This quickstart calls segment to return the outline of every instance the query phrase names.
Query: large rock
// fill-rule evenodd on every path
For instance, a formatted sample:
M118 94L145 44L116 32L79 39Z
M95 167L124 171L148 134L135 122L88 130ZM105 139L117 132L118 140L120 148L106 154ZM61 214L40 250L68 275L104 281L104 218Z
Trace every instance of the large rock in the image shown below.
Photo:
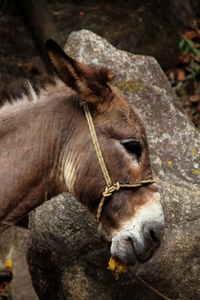
M200 134L191 124L180 108L175 95L157 62L151 57L140 56L118 50L98 36L86 30L81 30L70 35L65 47L68 54L85 63L94 63L107 66L116 74L115 84L138 109L145 122L149 143L154 176L159 184L161 193L166 222L166 233L161 247L149 262L135 267L136 272L147 281L172 299L200 299L200 282L199 278L200 268L200 184ZM27 246L27 255L33 282L40 299L126 299L155 299L157 297L133 280L126 273L117 282L106 268L109 257L109 251L105 249L96 231L96 226L87 213L75 200L68 196L62 196L45 203L33 213L30 226L31 230Z

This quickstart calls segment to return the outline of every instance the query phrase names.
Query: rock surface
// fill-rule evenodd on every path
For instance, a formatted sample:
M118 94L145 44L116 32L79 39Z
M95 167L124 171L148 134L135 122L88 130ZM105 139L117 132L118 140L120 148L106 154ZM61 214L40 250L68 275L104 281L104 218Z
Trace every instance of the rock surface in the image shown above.
M81 30L70 35L65 47L68 54L85 63L95 63L108 66L112 72L116 74L115 83L123 92L128 99L137 107L145 122L150 149L153 171L160 188L166 223L166 233L161 247L149 262L135 267L138 274L144 279L172 299L200 299L200 281L199 277L200 269L200 235L199 231L200 225L200 134L191 124L181 109L175 95L157 62L151 57L138 56L116 49L103 39L87 30ZM28 239L27 248L28 261L33 282L40 299L109 299L145 299L157 299L156 296L134 281L126 273L117 282L106 268L109 257L109 251L104 246L96 232L96 226L82 207L75 200L68 196L61 196L45 203L33 213L30 226L31 232Z

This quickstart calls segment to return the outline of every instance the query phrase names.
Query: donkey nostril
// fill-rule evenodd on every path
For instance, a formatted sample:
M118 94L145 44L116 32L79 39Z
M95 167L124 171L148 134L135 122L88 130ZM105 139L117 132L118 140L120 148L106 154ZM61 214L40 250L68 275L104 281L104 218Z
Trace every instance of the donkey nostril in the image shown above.
M152 222L150 223L144 224L143 228L143 232L145 240L151 244L154 243L152 244L158 245L160 242L163 236L164 232L164 227L163 225L156 222Z
M154 243L155 241L155 243L159 242L159 239L157 238L155 233L154 230L151 229L150 232L150 236Z

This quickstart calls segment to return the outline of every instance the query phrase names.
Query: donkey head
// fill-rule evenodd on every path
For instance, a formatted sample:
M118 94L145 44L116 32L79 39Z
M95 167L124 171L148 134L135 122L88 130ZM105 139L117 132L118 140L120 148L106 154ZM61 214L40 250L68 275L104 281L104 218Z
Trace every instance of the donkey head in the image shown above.
M54 41L49 40L45 46L50 60L57 74L66 85L71 88L71 92L74 96L65 101L75 101L80 103L74 107L79 120L76 120L76 128L72 128L71 138L66 147L65 163L63 169L63 174L68 191L74 195L81 203L87 207L92 214L96 215L99 202L106 185L94 148L84 113L81 103L87 103L91 112L98 139L108 172L113 183L117 182L133 184L143 180L151 179L152 174L151 170L147 140L143 123L131 104L125 99L118 89L110 84L111 75L107 70L92 68L82 64L68 57ZM136 261L143 262L149 259L159 245L164 232L164 218L160 202L160 198L156 184L152 184L135 189L120 190L107 199L103 208L98 229L103 238L110 243L111 254L129 264L135 264Z

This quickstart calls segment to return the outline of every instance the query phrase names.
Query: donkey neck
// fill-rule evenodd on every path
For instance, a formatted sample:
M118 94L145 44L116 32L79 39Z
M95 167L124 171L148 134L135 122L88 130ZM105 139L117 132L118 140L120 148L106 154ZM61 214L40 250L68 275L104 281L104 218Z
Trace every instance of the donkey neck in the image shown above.
M0 177L1 181L0 198L0 218L8 222L14 223L31 210L39 205L44 201L47 200L65 190L62 179L61 166L63 147L65 150L69 141L73 134L74 122L75 121L72 102L74 101L75 94L63 84L59 82L52 89L50 88L40 94L35 103L25 100L17 102L11 105L5 105L0 111L0 136L1 140L0 147Z

